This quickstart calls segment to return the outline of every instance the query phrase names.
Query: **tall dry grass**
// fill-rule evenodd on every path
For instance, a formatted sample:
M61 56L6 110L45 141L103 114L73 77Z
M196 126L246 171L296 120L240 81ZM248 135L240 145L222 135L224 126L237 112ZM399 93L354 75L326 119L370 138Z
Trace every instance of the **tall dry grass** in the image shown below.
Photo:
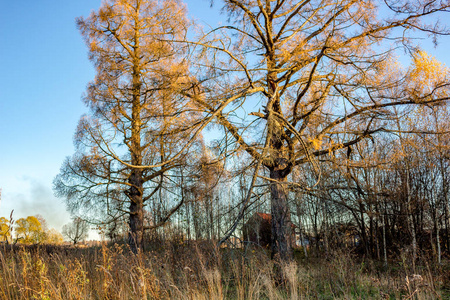
M280 264L270 260L266 252L257 249L246 251L235 249L218 249L210 244L179 245L168 244L158 249L137 255L130 254L126 247L117 245L83 249L66 247L0 247L0 299L265 299L444 299L449 297L450 277L447 272L449 266L434 266L423 262L414 272L404 259L394 263L386 270L376 262L359 260L349 254L336 253L327 259L312 258L308 260L300 259L289 264Z

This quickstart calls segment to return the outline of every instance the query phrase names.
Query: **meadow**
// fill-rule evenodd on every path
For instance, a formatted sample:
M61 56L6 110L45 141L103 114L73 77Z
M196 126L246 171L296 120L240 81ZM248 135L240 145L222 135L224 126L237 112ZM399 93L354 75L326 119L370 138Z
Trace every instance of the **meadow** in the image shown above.
M347 251L305 258L302 251L296 250L295 260L288 264L281 264L271 260L267 250L254 248L240 249L217 248L212 243L181 243L171 242L137 255L132 254L126 245L106 244L96 247L80 247L43 245L31 246L0 245L0 299L167 299L450 299L450 261L444 260L440 266L421 256L413 268L407 251L396 260L390 260L387 268L383 263L351 254Z

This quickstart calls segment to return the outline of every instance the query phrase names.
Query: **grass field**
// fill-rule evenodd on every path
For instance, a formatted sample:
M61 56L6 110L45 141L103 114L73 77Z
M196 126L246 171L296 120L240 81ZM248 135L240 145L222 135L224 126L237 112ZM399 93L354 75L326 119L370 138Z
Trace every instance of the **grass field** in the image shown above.
M321 257L302 258L298 251L295 261L289 264L282 265L271 260L264 250L219 249L207 244L184 245L168 244L157 249L132 256L125 246L113 245L99 247L83 248L47 246L0 246L0 299L221 299L450 299L450 265L448 261L438 266L423 259L416 264L416 271L412 270L407 256L403 255L396 261L391 261L386 269L381 262L355 257L347 253L335 253L327 258Z

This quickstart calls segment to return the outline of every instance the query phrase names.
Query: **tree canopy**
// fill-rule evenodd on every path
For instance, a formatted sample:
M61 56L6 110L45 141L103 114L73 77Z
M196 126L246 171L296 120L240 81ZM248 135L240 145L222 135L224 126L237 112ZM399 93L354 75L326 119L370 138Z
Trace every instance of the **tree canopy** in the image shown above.
M46 233L43 226L39 220L36 216L29 216L26 218L22 218L18 219L15 223L15 232L16 236L15 239L19 242L27 244L36 244L43 243L46 239Z
M340 151L351 152L351 148L366 139L372 139L384 132L395 131L395 107L422 105L432 105L448 100L448 71L436 73L439 65L416 47L413 41L415 35L425 33L436 36L449 33L445 28L440 28L430 17L448 11L450 3L439 1L359 1L351 0L295 1L225 0L223 4L232 24L209 31L199 40L191 43L200 49L198 59L194 63L195 76L201 86L201 97L191 95L194 102L207 113L215 116L215 120L226 132L224 145L236 145L235 150L244 151L257 163L255 175L270 182L272 222L272 250L284 260L291 258L289 191L289 176L295 168L304 168L304 164L311 164L316 171L316 183L320 181L320 170L318 160L328 159ZM412 54L414 63L411 70L400 68L396 62L397 49L403 49ZM312 187L300 178L295 187L306 190ZM265 170L258 172L259 165Z
M200 152L201 133L211 123L222 133L212 144L215 161L223 159L223 164L203 169L205 178L200 184L207 188L214 179L209 173L224 169L227 158L243 158L240 163L255 168L235 221L224 237L229 237L236 228L255 195L253 187L266 185L270 194L272 254L285 262L292 258L291 192L324 194L320 189L325 172L334 173L323 166L325 162L341 163L351 180L350 165L360 163L353 161L355 149L390 133L403 132L398 120L420 108L441 105L448 100L449 74L447 69L421 49L414 40L418 36L427 34L435 39L450 32L436 21L450 6L449 1L421 1L291 0L264 1L258 0L225 0L221 2L229 20L228 24L198 34L190 33L184 5L180 1L108 0L87 18L79 18L77 23L89 49L90 57L97 70L96 78L88 87L84 100L91 110L90 114L81 118L75 140L77 148L74 156L67 159L55 181L56 194L65 197L72 212L91 216L91 220L111 222L126 216L130 228L129 241L133 251L142 248L144 230L162 225L182 205L185 198L183 169L196 164L205 165L195 151ZM162 210L151 212L149 226L143 224L146 209L158 201ZM411 67L401 66L397 58L402 51L411 57Z
M90 58L96 67L97 72L95 80L89 84L84 100L92 112L80 119L75 139L76 153L65 161L60 174L55 180L55 188L58 195L66 197L68 205L73 213L83 215L95 223L110 223L126 216L130 229L129 242L135 252L143 245L142 236L145 230L144 221L144 207L156 198L158 190L164 189L166 178L174 169L182 167L187 155L182 141L191 137L190 123L195 119L195 113L177 91L177 81L185 75L186 69L183 60L179 58L182 48L170 40L185 38L187 27L186 11L183 4L176 0L163 1L122 0L104 2L100 9L86 18L78 18L77 23L89 49ZM151 220L154 225L169 217L182 203L172 204L161 199L165 206L158 218Z

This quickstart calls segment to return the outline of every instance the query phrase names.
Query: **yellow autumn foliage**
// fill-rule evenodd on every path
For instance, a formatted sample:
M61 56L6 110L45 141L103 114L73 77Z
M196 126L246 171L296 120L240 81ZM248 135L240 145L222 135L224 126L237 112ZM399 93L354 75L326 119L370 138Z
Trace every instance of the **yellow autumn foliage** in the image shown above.
M318 150L321 149L322 145L322 140L318 138L312 138L314 139L309 139L309 141L314 149L314 150Z
M64 243L64 239L61 233L56 230L57 229L52 228L48 230L46 240L45 242L48 244L60 245L60 244Z
M17 235L18 241L24 243L29 244L36 243L40 243L44 242L46 237L45 232L40 221L34 216L29 216L26 218L21 218L16 222L16 226L15 231Z
M427 95L431 93L438 87L447 81L448 76L449 72L449 68L435 58L424 51L418 50L413 56L412 66L409 71L409 77L411 81L411 87L415 94L419 96Z
M5 241L9 240L11 235L10 234L9 226L9 222L5 217L1 217L0 220L0 241Z

